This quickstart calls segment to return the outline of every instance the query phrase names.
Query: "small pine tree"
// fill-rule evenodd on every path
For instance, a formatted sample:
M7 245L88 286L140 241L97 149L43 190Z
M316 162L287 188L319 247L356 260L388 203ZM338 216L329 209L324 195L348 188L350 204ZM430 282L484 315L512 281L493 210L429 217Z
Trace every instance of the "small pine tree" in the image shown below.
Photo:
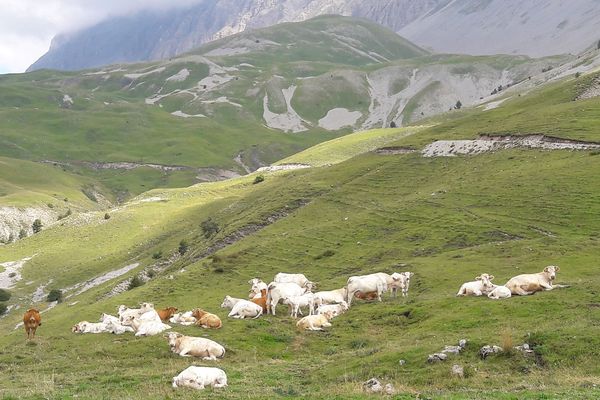
M35 219L32 225L32 229L34 234L40 232L42 229L43 225L40 219Z
M263 182L265 179L263 175L260 175L256 176L253 182L253 184L257 184Z
M179 244L178 253L179 251L180 255L184 255L187 252L188 248L188 244L186 240L181 240Z
M397 126L395 122L396 121L391 121L390 126L390 128L396 128Z
M460 100L459 99L456 103L454 108L458 110L460 110L462 106L462 104Z
M216 222L213 221L211 217L201 223L201 228L203 232L205 238L209 239L217 233L219 232L219 228Z
M141 278L137 275L133 277L129 283L128 288L128 290L131 290L135 288L143 285L144 283Z
M55 301L59 303L62 302L63 296L63 294L61 290L57 289L52 289L49 293L47 297L47 301L49 302L53 302Z
M23 239L27 237L28 235L27 236L27 232L24 228L20 228L22 229L19 232L19 239Z
M110 214L106 213L105 212L104 219L106 220L110 219Z

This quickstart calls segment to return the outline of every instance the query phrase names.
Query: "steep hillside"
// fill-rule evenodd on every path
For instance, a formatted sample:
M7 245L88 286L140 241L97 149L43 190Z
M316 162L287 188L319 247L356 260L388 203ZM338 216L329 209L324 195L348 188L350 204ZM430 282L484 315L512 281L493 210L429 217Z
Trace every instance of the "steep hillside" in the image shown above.
M535 57L545 56L553 54L575 54L597 43L600 38L597 28L600 18L600 4L594 0L582 0L574 2L566 2L547 0L540 0L523 2L518 0L491 0L473 1L452 1L446 6L421 16L399 30L398 33L421 45L438 52L476 54L525 54Z
M13 297L7 304L20 306L0 321L0 327L8 334L0 338L0 360L8 378L0 390L5 397L156 398L222 397L227 399L277 397L364 398L361 384L372 376L394 384L399 398L496 399L586 399L598 397L598 358L597 256L600 246L598 155L599 135L593 128L600 106L598 97L576 100L596 85L598 74L571 79L503 103L496 108L457 112L444 123L414 132L409 129L354 134L305 152L303 158L323 166L323 153L333 153L333 163L352 157L334 165L264 174L264 181L254 185L254 175L181 189L153 190L116 209L106 221L99 212L87 214L0 249L0 261L8 270L18 263L21 281L14 278ZM249 278L259 276L268 281L277 272L304 272L324 290L342 287L349 276L383 270L414 271L408 298L385 298L383 303L359 303L333 321L327 332L297 332L292 319L283 313L248 321L228 319L219 305L225 295L246 296ZM225 358L214 364L228 372L229 387L201 393L170 388L170 379L190 364L210 364L172 355L163 337L135 338L130 335L75 335L68 328L80 320L96 320L101 312L113 312L119 304L135 305L142 301L188 309L199 306L218 314L225 321L222 330L208 331L193 327L175 327L178 332L215 339L227 347ZM551 133L556 143L565 138L585 139L589 150L539 150L527 146L453 157L425 157L423 151L434 140L472 139L483 133L531 133ZM523 272L536 272L551 264L562 267L555 282L569 286L527 297L516 297L496 302L486 298L455 298L459 285L483 272L495 274L498 285ZM65 289L66 300L43 313L44 322L35 341L26 345L21 327L14 330L23 309L33 303L45 309L44 294L55 288ZM427 356L464 338L469 340L465 351L440 363L426 363ZM144 270L149 283L118 294L116 284ZM482 360L477 353L484 344L502 345L511 351ZM387 150L361 154L378 135ZM465 366L465 378L451 377L452 364ZM511 348L525 342L533 349L529 356ZM206 229L208 218L218 229ZM186 251L177 255L183 239ZM485 131L480 130L484 119L489 121ZM580 132L572 133L575 120Z
M537 84L551 78L541 70L557 67L570 59L563 57L540 59L506 56L478 57L429 54L391 31L368 21L342 17L324 16L301 23L290 23L231 36L214 42L179 57L155 63L114 65L103 69L78 72L38 71L22 75L0 76L0 156L54 163L71 172L84 175L110 190L106 197L122 201L154 187L174 187L237 176L267 165L315 144L358 130L406 125L454 108L458 101L465 107L488 101L499 86L508 87L533 76ZM586 68L592 68L597 61L595 52Z

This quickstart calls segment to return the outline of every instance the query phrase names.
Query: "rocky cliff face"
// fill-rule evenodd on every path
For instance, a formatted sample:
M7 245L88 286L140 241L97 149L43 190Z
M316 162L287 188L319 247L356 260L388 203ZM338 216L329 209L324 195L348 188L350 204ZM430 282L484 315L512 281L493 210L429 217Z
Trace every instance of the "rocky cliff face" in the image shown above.
M57 36L53 41L50 50L30 67L29 71L45 68L68 70L76 70L116 63L165 59L195 48L206 42L253 28L269 26L284 22L303 21L319 15L334 14L367 18L397 31L417 18L435 10L449 0L375 0L366 2L362 0L205 0L188 8L157 12L146 11L133 15L112 18L87 29L67 35Z

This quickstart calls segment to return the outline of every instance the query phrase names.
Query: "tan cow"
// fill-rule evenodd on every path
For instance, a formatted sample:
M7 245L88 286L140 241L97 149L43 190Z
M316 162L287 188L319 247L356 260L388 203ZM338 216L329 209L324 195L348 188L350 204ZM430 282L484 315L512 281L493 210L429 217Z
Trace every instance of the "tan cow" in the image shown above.
M192 316L197 319L196 325L201 326L203 328L211 328L218 329L222 327L222 322L218 316L214 314L205 311L201 309L193 309Z
M559 266L546 266L542 272L531 274L524 274L513 277L504 285L510 290L513 295L528 295L533 294L539 291L548 291L554 289L553 282L556 276L556 272L560 271Z

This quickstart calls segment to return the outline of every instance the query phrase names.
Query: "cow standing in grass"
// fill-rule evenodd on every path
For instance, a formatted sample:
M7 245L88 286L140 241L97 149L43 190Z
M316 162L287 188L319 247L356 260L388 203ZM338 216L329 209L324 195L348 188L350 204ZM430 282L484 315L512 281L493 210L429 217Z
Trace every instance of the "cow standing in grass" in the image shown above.
M41 326L41 318L40 314L38 310L33 308L26 311L23 318L24 327L27 335L27 339L34 339L35 333L38 326Z

